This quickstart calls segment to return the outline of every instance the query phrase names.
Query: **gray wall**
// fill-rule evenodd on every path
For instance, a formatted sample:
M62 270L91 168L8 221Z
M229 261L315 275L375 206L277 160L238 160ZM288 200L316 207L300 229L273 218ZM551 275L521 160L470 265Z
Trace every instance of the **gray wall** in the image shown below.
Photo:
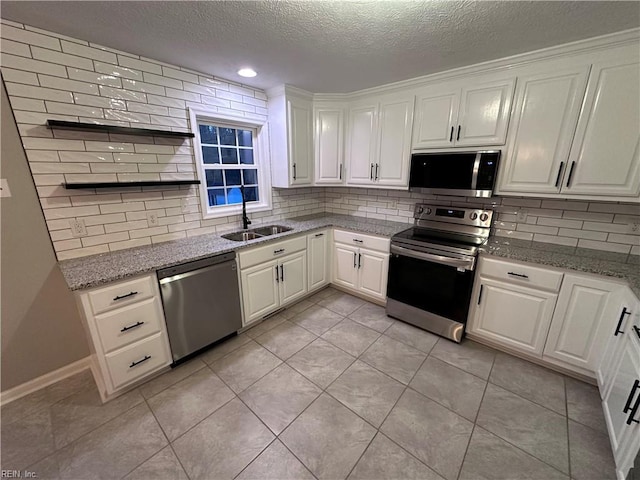
M2 82L0 176L8 180L12 197L0 199L1 243L0 257L1 261L0 309L1 321L1 379L0 390L4 391L83 358L89 354L86 338L72 293L68 289L57 264L35 188L6 92Z

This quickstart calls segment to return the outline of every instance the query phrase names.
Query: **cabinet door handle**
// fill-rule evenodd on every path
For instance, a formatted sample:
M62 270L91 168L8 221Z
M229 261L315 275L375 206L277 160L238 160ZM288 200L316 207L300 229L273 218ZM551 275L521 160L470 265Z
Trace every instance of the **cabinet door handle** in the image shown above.
M132 368L149 360L150 358L151 360L151 356L147 355L146 355L140 360L132 362L129 366L129 368Z
M138 294L138 292L136 291L132 291L129 293L124 295L120 295L113 298L113 301L117 301L133 296Z
M372 162L370 170L370 179L372 180L374 179L373 175L373 171L374 165Z
M362 268L361 267L361 255L359 252L358 257L358 269Z
M558 187L560 183L562 171L563 171L564 163L565 162L561 162L559 168L556 181L555 183L555 187Z
M450 138L449 141L452 142L453 140L454 126L451 126Z
M273 268L275 268L275 278L276 282L279 282L280 281L279 278L278 265L277 265Z
M571 165L569 173L567 182L566 187L569 187L570 185L574 169L576 163L574 160Z
M624 307L619 318L614 334L614 336L619 336L617 335L621 333L624 334L624 331L620 330L624 319L626 315L630 314L632 312L627 311L627 307Z
M138 321L137 323L132 325L123 327L120 331L121 332L125 332L129 330L133 329L142 325L146 322L142 321Z
M357 266L357 255L354 251L354 268L358 267Z
M458 127L457 134L456 142L460 140L461 126L460 124Z
M339 166L339 179L342 180L342 174L343 166L341 163Z
M511 276L515 276L516 277L528 279L529 278L528 276L524 274L520 274L512 272L508 272L507 274Z
M481 283L479 295L478 297L478 301L477 304L480 305L482 297L483 290L483 286Z
M377 181L379 177L378 173L379 169L379 164L376 163L375 170L375 179L373 179Z
M359 243L363 243L363 240L354 238L353 241Z
M283 265L280 265L280 279L283 283L284 281L284 269Z
M296 180L296 163L293 163L293 180Z
M640 380L636 379L627 399L623 412L624 413L631 412L626 422L627 425L629 425L633 422L634 423L640 423L640 421L634 419L635 414L640 406L640 394L633 407L631 406L636 390L640 388Z
M324 233L317 233L319 234L315 234L316 239L317 237L321 237L324 236Z

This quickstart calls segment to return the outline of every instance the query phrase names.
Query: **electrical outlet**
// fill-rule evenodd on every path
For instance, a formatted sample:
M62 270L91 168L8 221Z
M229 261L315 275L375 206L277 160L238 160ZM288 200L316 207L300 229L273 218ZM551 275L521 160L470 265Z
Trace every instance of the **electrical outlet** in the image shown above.
M150 227L154 227L159 225L158 217L157 213L153 212L148 212L147 214L148 226Z
M633 234L640 234L640 222L633 222L629 224L628 225L628 233Z
M521 223L527 222L526 221L528 213L527 210L521 209L517 211L517 221Z
M80 237L87 236L87 231L86 226L84 220L80 219L72 219L69 221L71 228L73 237Z

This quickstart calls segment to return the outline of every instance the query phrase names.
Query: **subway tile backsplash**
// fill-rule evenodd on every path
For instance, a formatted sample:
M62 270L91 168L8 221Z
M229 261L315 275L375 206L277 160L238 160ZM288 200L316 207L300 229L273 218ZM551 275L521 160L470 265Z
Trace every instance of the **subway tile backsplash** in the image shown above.
M265 92L185 69L2 19L0 50L2 54L1 69L58 259L78 257L211 233L220 233L241 228L240 215L205 220L201 217L198 189L173 187L81 192L62 188L60 183L71 182L182 179L196 179L192 141L129 135L49 130L44 125L47 119L54 119L182 131L188 130L187 106L197 106L254 118L267 116ZM504 197L485 199L423 195L405 191L342 187L315 187L291 189L272 189L272 210L250 215L255 225L301 215L326 212L411 223L415 202L430 202L448 205L483 205L496 210L494 235L640 255L640 233L631 233L629 223L640 222L640 206L631 204ZM76 218L84 221L88 235L74 238L69 221ZM149 214L155 214L158 225L149 225Z

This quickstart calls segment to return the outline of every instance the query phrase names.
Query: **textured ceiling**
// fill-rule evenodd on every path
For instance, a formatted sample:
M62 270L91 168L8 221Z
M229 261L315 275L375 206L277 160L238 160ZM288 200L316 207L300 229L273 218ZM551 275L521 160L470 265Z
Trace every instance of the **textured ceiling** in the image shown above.
M454 1L360 1L356 2L228 1L177 2L169 1L58 1L54 2L2 1L0 14L5 18L255 86L267 88L286 83L314 92L348 92L590 37L640 26L640 2L542 1ZM245 64L254 67L260 75L253 79L240 79L235 72Z

